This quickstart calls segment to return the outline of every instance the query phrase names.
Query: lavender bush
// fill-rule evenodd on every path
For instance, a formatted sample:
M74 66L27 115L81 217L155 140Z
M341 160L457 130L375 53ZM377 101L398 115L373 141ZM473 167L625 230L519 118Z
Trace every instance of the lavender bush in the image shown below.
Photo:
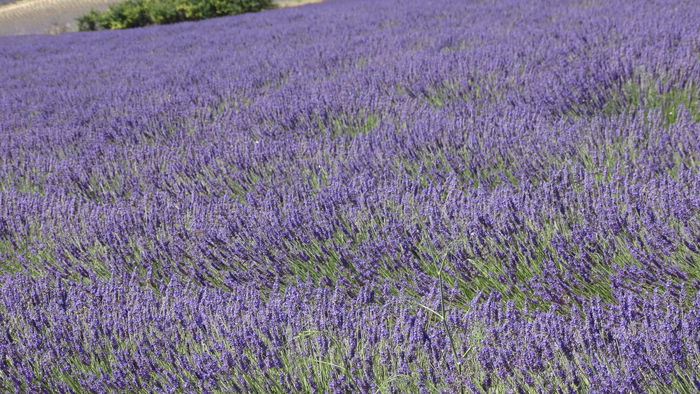
M700 48L700 8L695 1L515 1L332 0L315 5L198 22L123 31L0 38L0 390L14 392L205 391L280 392L692 392L700 390Z

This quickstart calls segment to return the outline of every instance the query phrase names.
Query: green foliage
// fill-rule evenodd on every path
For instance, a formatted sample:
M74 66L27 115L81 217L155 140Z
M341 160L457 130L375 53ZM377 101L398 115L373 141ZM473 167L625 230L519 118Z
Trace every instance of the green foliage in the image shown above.
M232 15L248 12L255 12L275 7L272 0L126 0L110 6L108 10L102 12L93 10L77 19L79 31L90 31L108 29L120 29L138 27L150 25L175 23L185 21L192 21L221 16Z
M637 112L642 108L644 117L648 119L650 115L660 116L662 124L666 126L673 124L678 120L679 111L687 111L694 122L700 121L700 89L691 82L687 84L670 84L664 87L667 82L664 78L642 75L622 82L619 86L610 87L601 95L594 95L586 102L574 103L564 115L576 119L581 119L592 114L598 114L608 117ZM603 103L600 107L590 103Z
M93 9L93 10L82 16L77 19L79 31L92 31L97 30L102 27L103 14Z
M689 112L694 122L700 121L700 90L691 84L683 86L673 86L665 89L661 89L661 82L654 83L646 78L642 78L641 82L628 81L621 87L621 93L615 95L608 101L603 109L604 113L610 115L623 113L629 108L645 107L645 112L649 112L649 109L660 110L663 122L668 125L676 122L680 108L682 107Z

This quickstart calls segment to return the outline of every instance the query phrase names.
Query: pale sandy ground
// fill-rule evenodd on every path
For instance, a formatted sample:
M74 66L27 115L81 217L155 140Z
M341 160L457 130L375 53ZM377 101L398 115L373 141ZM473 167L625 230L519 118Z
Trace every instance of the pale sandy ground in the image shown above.
M280 7L284 7L297 6L306 4L317 3L324 1L325 0L278 0L277 3L278 3Z
M91 9L104 10L111 4L121 0L20 0L7 4L10 0L0 0L0 35L33 34L49 33L53 34L68 31L75 31L77 28L75 20L78 16L83 15ZM296 6L311 3L317 3L324 0L278 0L277 2L281 7Z

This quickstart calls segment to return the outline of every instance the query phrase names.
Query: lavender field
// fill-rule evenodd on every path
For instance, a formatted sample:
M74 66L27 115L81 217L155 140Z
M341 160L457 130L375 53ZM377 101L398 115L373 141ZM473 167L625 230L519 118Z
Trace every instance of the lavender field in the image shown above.
M697 1L566 1L331 0L318 4L160 27L51 36L0 37L0 392L310 392L314 393L691 392L700 391L700 5Z

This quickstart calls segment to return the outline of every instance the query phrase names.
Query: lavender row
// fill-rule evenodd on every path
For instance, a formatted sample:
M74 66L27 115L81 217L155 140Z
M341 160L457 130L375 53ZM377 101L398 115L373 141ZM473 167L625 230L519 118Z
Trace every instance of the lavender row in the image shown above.
M474 150L461 142L458 130L422 137L431 140L392 158L372 160L379 166L373 171L360 165L344 168L335 160L333 173L313 172L291 156L307 149L304 145L289 143L290 157L281 153L273 159L276 169L264 173L246 192L236 178L247 174L233 171L225 164L232 150L220 147L190 157L181 168L191 176L174 173L124 182L120 190L135 194L139 183L151 189L139 196L119 196L89 187L99 181L84 181L82 189L70 186L71 193L31 193L15 190L5 192L0 210L0 252L5 270L82 277L89 271L105 276L138 270L144 275L160 280L175 277L196 279L201 285L231 288L243 283L255 283L263 287L277 280L293 281L311 275L324 280L369 283L387 276L419 286L446 260L450 277L460 282L468 294L492 288L522 300L523 294L553 302L556 293L559 303L575 302L592 293L605 296L615 286L654 287L671 280L695 285L698 281L700 184L697 168L698 124L678 122L666 128L645 126L641 120L620 131L616 122L604 121L575 124L590 131L574 144L559 139L518 155L516 146L503 154L515 155L512 161L480 167L475 161L489 150ZM126 169L110 159L89 168L89 172L108 165L120 172ZM167 150L158 150L162 165L174 166ZM101 193L104 197L96 200L86 196ZM316 149L317 155L333 154Z
M0 38L0 356L0 388L16 391L205 390L238 391L503 391L515 389L610 392L698 388L698 290L700 286L700 37L700 8L692 1L504 1L494 2L329 0L319 5L200 22L116 32Z
M607 295L614 280L635 282L628 286L653 286L671 280L690 283L697 279L698 211L698 40L692 3L645 6L553 4L543 8L529 3L466 6L443 2L392 7L393 3L331 2L309 10L288 10L164 28L57 37L4 43L3 108L0 226L0 253L3 271L83 275L87 269L104 276L134 271L160 278L196 278L201 284L225 287L315 275L322 279L367 283L386 276L421 283L445 257L468 295L487 288L548 300L561 293L578 300L592 292Z
M609 307L594 299L565 317L553 311L519 310L511 303L503 304L498 297L481 297L462 309L450 309L444 314L454 342L445 332L437 289L420 299L390 292L386 287L366 288L351 296L340 289L320 289L307 282L265 294L247 285L230 292L213 290L174 281L154 289L144 289L134 278L117 281L95 281L90 284L14 277L3 282L1 298L4 316L0 322L0 347L4 355L0 373L6 388L26 391L87 389L93 392L151 390L162 392L181 390L352 392L401 391L505 391L509 390L627 392L653 388L700 389L697 372L700 359L700 298L689 299L683 291L646 294L619 291L619 303ZM683 300L691 306L678 307Z

